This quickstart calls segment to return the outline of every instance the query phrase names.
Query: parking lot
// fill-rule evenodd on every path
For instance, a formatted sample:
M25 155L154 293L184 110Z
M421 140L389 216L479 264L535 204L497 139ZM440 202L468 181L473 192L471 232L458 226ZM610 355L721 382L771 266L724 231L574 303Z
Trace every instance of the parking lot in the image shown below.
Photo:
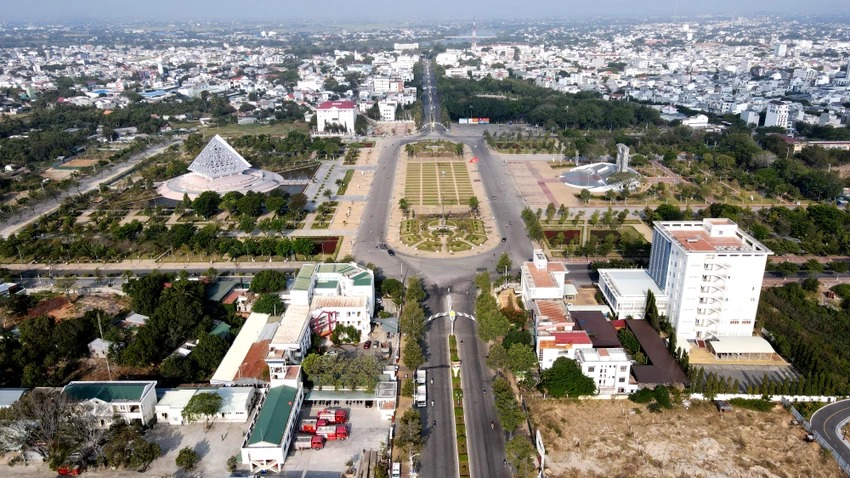
M366 408L362 405L347 406L344 402L337 406L349 410L349 439L340 441L327 441L323 450L310 450L296 451L292 449L287 457L283 475L287 477L314 478L338 477L341 472L345 471L347 462L352 461L356 466L364 450L378 450L386 443L391 422L381 419L377 408ZM308 406L306 401L301 413L301 418L314 417L325 405Z
M734 380L737 379L742 388L740 392L745 392L749 385L758 386L762 381L765 376L776 382L782 382L786 377L790 380L796 380L800 375L789 365L736 365L700 364L698 366L703 368L706 375L713 372L718 376L723 378L730 377Z
M240 454L241 445L247 425L243 423L214 423L210 430L206 431L204 423L197 423L179 426L170 425L159 423L145 435L146 439L156 442L161 446L163 455L152 463L146 474L152 476L166 476L174 474L178 471L175 460L180 449L188 447L196 451L201 457L201 461L193 472L197 476L220 476L227 468L227 460L232 456Z

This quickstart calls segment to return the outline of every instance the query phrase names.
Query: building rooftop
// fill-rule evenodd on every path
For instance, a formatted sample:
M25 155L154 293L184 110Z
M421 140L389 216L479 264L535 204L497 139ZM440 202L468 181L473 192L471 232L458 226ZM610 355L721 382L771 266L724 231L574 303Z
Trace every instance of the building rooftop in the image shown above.
M620 348L594 348L592 349L581 349L576 351L577 358L580 354L583 361L600 362L622 362L630 360L624 349Z
M339 100L335 101L326 101L320 104L317 108L319 110L325 110L333 108L342 109L354 109L355 107L354 102L346 100Z
M206 286L206 299L215 302L222 302L230 293L235 287L242 282L238 280L219 280Z
M268 444L274 446L281 444L289 418L293 410L294 403L298 393L298 388L286 386L278 386L270 389L265 400L254 425L251 431L251 435L247 443L249 445Z
M555 287L556 283L549 271L547 265L547 269L539 269L531 262L526 262L524 265L529 275L533 287L540 288L548 288Z
M327 279L320 279L316 280L315 287L317 289L335 289L338 287L339 283L337 280Z
M676 242L687 251L696 253L725 252L752 252L772 254L772 252L748 234L740 229L736 223L727 218L706 218L701 221L663 221L655 223L655 230L662 234L667 236Z
M116 402L133 402L140 401L147 392L155 387L156 381L111 381L97 382L73 381L64 387L63 392L69 397L75 400L83 401L93 399L97 399L107 403Z
M310 318L310 307L306 305L291 305L284 314L271 342L272 345L293 344L297 343L301 334Z
M621 347L615 328L602 312L596 311L575 311L571 313L578 328L587 332L595 348L604 348Z
M570 330L574 324L570 313L566 308L562 301L552 300L534 300L532 305L538 322L538 328L564 327L566 330Z
M553 337L555 340L540 340L539 345L540 349L557 348L570 348L575 345L591 345L592 343L588 335L585 331L568 331L564 332L551 332L546 335L540 337Z
M232 413L246 410L251 399L256 390L252 387L205 387L201 388L182 388L166 390L158 402L156 407L169 407L175 409L181 409L185 407L193 396L199 393L214 393L222 397L221 407L218 413Z
M5 408L9 407L22 397L21 396L29 389L21 388L0 388L0 408Z
M237 336L219 365L211 380L212 384L230 384L237 378L237 374L241 372L244 377L245 371L242 366L255 343L258 341L271 316L269 314L251 313L244 323ZM266 341L266 348L269 341Z
M296 277L293 285L292 290L300 291L304 291L308 290L312 282L313 274L316 268L316 266L312 264L306 264L301 267Z
M145 324L149 317L144 315L133 312L128 316L124 320L124 322L131 324L140 326Z
M775 351L767 340L761 337L755 336L722 336L715 340L711 340L706 342L716 354L773 354Z
M675 383L690 384L689 380L667 349L665 344L658 334L646 320L631 319L626 321L627 327L632 331L639 342L649 361L649 365L634 365L631 370L639 383L652 384L671 384Z
M618 292L620 296L639 296L644 297L647 290L651 290L656 297L660 297L665 295L652 278L648 274L646 269L599 269L600 280L604 280L604 276L610 278L609 285Z
M367 303L367 298L364 296L335 296L331 297L321 296L315 296L312 301L311 305L312 309L319 309L325 307L366 307Z

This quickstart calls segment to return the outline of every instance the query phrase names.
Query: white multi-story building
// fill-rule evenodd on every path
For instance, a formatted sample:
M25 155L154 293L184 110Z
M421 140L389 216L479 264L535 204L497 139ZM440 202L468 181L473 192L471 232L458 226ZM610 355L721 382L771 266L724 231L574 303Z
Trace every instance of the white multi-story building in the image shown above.
M306 264L301 268L289 293L289 300L293 306L309 306L311 315L310 322L313 333L324 335L332 329L334 324L351 325L361 331L361 339L365 340L370 331L372 315L375 307L374 277L373 272L354 263L335 263L333 264Z
M752 334L767 258L772 252L754 238L738 228L737 224L726 218L707 218L700 222L660 222L655 225L648 273L668 297L666 314L680 337L703 339L724 336L748 336Z
M789 128L789 103L780 101L771 101L768 105L764 126L769 127L776 126L784 128Z
M316 111L317 119L317 128L320 133L328 131L330 125L336 125L342 128L345 133L353 135L355 131L356 109L354 102L345 100L339 101L326 101L319 105Z
M523 301L530 305L532 300L543 299L557 300L574 297L577 292L575 286L566 282L567 269L564 262L558 261L549 261L541 249L534 249L533 254L533 262L523 263L521 267L521 292Z
M117 419L122 419L127 423L137 420L146 425L155 417L156 395L156 381L73 381L64 387L62 393L74 400L80 402L81 406L94 415L100 418L100 426L108 427Z
M292 304L287 308L275 333L269 344L269 350L266 360L272 373L272 381L274 381L274 373L282 373L287 365L300 364L310 347L311 333L309 326L311 315L309 306Z
M636 390L637 384L631 382L631 360L623 348L599 348L597 349L578 349L575 353L575 359L584 374L594 380L597 388L597 393L602 395L627 394Z
M390 91L390 78L386 77L373 77L373 92L378 94L386 93Z
M624 281L618 279L622 272L615 270L600 270L600 289L616 313L621 316L627 304L636 319L640 317L645 306L645 291L652 290L656 296L659 313L666 314L682 344L685 340L702 339L706 340L726 336L748 336L752 335L767 257L773 253L729 219L720 218L699 221L683 221L655 222L649 268L645 272L646 276L631 276ZM636 291L642 291L643 301L634 302ZM641 274L645 271L633 270L633 274Z
M380 114L380 120L382 121L391 122L396 120L396 111L399 104L394 101L381 101L378 103Z

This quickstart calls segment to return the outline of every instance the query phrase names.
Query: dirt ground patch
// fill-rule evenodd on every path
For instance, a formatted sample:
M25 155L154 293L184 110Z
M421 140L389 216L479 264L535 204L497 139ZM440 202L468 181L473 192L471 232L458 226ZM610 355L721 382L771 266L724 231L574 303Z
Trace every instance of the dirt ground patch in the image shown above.
M74 380L92 381L98 381L113 380L138 380L153 379L155 375L153 366L141 367L133 367L118 365L114 363L110 363L110 367L107 368L105 359L93 358L87 358L80 361L78 372L79 378L75 377Z
M35 317L43 315L48 315L53 317L57 320L61 320L69 317L73 306L67 297L54 297L53 298L47 299L41 301L29 310L27 315L31 317Z
M119 295L86 295L68 298L64 297L56 297L44 300L40 302L34 307L29 310L28 316L33 317L44 315L52 316L56 321L60 321L70 318L80 317L90 310L99 309L103 310L108 316L113 316L119 313L120 311L129 307L129 299Z
M498 298L498 304L500 309L505 309L503 308L509 307L513 309L518 309L517 305L516 296L516 291L513 289L505 289L499 293Z
M97 164L99 160L97 159L87 159L80 158L76 159L72 159L62 164L62 168L82 168L89 167L93 166Z
M595 297L597 290L595 287L579 287L577 290L578 294L576 298L572 303L575 305L599 305Z
M661 413L650 413L645 406L626 401L589 400L578 402L534 401L529 404L533 419L542 433L547 450L548 477L680 477L839 477L841 472L832 457L822 452L817 444L805 442L803 428L788 426L792 416L780 407L765 413L740 409L721 415L711 403L695 402L688 411L679 406Z

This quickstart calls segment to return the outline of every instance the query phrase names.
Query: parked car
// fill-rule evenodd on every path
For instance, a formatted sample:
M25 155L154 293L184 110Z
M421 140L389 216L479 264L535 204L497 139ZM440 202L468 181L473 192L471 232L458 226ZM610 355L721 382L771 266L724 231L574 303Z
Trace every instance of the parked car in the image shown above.
M395 256L395 254L394 250L390 249L387 250L389 251L387 251L390 256Z
M364 349L370 349L372 344L371 341L366 341L363 346Z

